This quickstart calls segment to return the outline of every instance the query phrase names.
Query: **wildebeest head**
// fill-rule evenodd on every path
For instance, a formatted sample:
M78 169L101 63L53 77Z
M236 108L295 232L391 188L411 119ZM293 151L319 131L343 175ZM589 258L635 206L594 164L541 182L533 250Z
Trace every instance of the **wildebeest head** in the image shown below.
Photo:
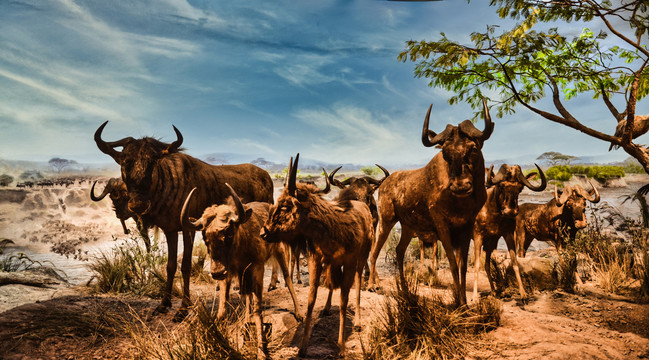
M483 144L490 136L493 131L494 125L491 120L485 99L483 100L485 127L484 131L478 130L469 120L465 120L457 126L447 125L444 131L438 134L428 129L431 109L432 105L428 109L423 127L422 136L422 143L427 147L437 146L441 147L442 156L448 165L450 181L450 191L456 196L469 196L473 191L474 167L479 166L482 171L483 162L481 150Z
M299 152L295 158L294 163L292 157L290 160L285 186L275 204L270 207L269 212L269 216L261 230L261 237L268 242L289 241L295 239L297 230L301 223L305 220L311 204L309 198L314 195L318 196L328 193L331 187L325 170L326 189L320 190L312 184L297 183L297 172L299 157Z
M139 139L128 137L112 142L106 142L101 139L101 134L108 121L106 121L95 132L94 139L99 149L103 152L111 156L121 167L122 178L127 187L129 195L128 206L131 211L141 215L145 214L150 209L152 178L153 170L156 162L166 155L173 153L178 152L183 141L182 135L174 125L173 128L177 136L177 140L170 144L165 143L153 138L147 137ZM122 151L117 151L115 147L122 147Z
M100 201L108 195L112 201L114 210L118 219L122 220L126 220L134 215L134 213L128 209L128 201L129 199L126 184L119 178L111 178L107 183L102 193L98 197L94 193L94 189L97 183L96 180L93 184L90 191L90 196L93 201Z
M384 172L385 176L381 179L377 180L369 176L355 177L351 177L342 181L337 180L334 178L337 171L343 167L341 166L335 169L328 177L329 183L340 188L341 189L352 194L349 197L367 204L372 208L376 209L376 202L373 195L375 191L390 174L386 169L379 165L375 164L378 167Z
M234 240L240 225L246 223L250 218L252 214L252 208L245 209L239 197L229 184L225 183L231 195L227 200L226 204L216 205L212 205L204 210L201 218L195 219L188 216L188 205L192 196L196 188L192 189L185 201L181 213L181 224L186 230L202 231L204 235L204 240L211 259L211 266L210 271L214 280L221 280L227 278L227 265L229 262Z
M541 184L537 186L532 184L530 180L538 174L533 172L525 176L519 165L511 166L507 164L503 164L499 169L498 173L494 175L493 170L493 165L489 168L486 186L494 188L497 204L500 212L503 216L514 217L518 214L518 197L524 186L534 191L541 191L545 189L547 185L546 177L540 167L535 164L538 170L538 173L541 179Z
M589 193L579 185L575 185L574 187L568 186L561 192L559 192L555 185L555 192L554 197L556 201L556 205L562 208L562 220L566 221L569 225L573 226L577 229L581 229L587 227L587 220L585 215L586 201L589 201L595 203L599 202L600 196L597 190L589 180L592 189Z

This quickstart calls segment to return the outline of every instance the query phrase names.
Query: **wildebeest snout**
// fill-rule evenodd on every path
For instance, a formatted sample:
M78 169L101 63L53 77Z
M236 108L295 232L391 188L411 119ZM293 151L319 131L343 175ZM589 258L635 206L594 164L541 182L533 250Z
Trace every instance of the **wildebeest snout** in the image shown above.
M212 260L211 262L210 271L213 279L216 280L222 280L226 278L227 276L227 270L225 266L220 262Z
M473 190L472 182L470 178L458 178L460 179L455 179L451 182L450 189L453 194L457 196L467 196L471 194Z

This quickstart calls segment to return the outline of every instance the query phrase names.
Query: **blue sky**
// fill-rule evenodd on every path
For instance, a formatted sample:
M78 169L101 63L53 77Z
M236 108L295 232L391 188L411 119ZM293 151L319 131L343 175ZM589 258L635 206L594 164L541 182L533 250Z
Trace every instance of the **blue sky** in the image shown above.
M103 121L110 120L103 137L110 141L127 136L154 136L170 142L174 139L172 123L184 134L187 153L197 156L212 153L240 153L284 163L294 153L332 163L372 163L391 164L424 162L438 150L423 147L420 141L421 126L428 104L434 103L430 128L441 131L447 123L458 123L471 115L467 104L447 105L448 92L427 86L428 80L413 78L414 63L397 63L397 56L407 40L437 39L443 30L450 39L465 40L472 31L483 31L488 23L506 25L484 1L398 2L375 0L226 1L148 0L134 1L76 0L16 0L0 2L0 158L43 161L56 156L87 162L108 162L112 160L96 148L91 135ZM486 159L531 159L548 150L579 156L606 156L606 161L628 157L621 151L607 154L608 144L541 118L522 108L515 115L497 120L494 133L483 149ZM613 133L615 125L604 105L585 97L567 103L570 111L595 129ZM649 106L645 99L638 104L638 113L649 113ZM576 32L581 31L581 24L563 24Z

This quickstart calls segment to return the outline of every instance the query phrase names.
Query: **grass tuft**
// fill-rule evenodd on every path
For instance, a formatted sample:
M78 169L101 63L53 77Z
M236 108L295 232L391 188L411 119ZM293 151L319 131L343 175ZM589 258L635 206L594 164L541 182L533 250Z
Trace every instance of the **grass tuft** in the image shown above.
M437 296L429 297L418 294L415 282L408 287L414 288L413 293L401 287L387 295L378 318L371 326L369 334L370 349L364 349L364 358L369 359L445 359L465 357L470 349L474 347L480 333L499 327L502 308L500 301L491 297L483 299L474 308L462 307L455 309L445 303Z

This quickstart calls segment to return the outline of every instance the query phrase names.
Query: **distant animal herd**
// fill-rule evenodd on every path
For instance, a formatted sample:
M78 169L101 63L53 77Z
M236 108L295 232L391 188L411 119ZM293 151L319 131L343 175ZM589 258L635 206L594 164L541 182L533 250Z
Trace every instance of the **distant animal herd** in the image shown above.
M293 300L295 318L305 323L299 355L306 354L312 327L312 316L321 276L326 274L329 291L325 311L330 309L333 289L340 288L340 323L337 342L342 354L345 350L344 331L350 288L355 284L355 330L361 325L360 299L363 270L369 265L369 290L378 286L377 258L396 222L401 223L401 237L395 250L400 282L405 283L404 256L411 239L416 236L424 243L441 243L446 253L453 278L453 292L456 305L466 305L466 274L470 241L474 240L476 274L472 296L477 300L477 277L482 247L486 253L485 269L493 292L494 288L489 259L501 236L505 239L522 298L526 298L516 258L524 256L532 240L551 241L560 252L565 235L573 239L576 232L586 226L585 206L587 201L598 202L600 197L594 186L589 192L577 185L554 191L554 197L545 204L518 204L518 197L525 186L533 191L543 191L548 184L542 169L525 176L519 166L502 165L497 172L485 168L482 147L495 129L484 100L484 130L479 130L468 120L437 133L429 129L431 106L426 114L421 139L424 146L442 148L425 167L390 174L383 166L384 177L379 180L369 177L353 177L342 182L333 178L338 169L325 176L326 188L321 190L313 184L297 181L299 154L290 160L283 191L275 201L273 197L273 182L268 172L251 164L213 166L181 152L182 134L174 125L177 140L169 144L150 137L103 141L102 134L108 120L95 131L94 138L99 150L113 158L121 168L121 178L111 179L100 195L95 195L95 183L90 191L92 200L99 201L109 194L126 233L124 221L132 216L149 249L147 230L155 225L164 232L168 247L167 281L161 301L153 313L167 313L171 307L172 282L177 268L178 232L183 234L183 255L181 265L183 284L183 302L173 318L180 320L186 316L191 305L189 285L194 234L201 232L211 260L210 271L214 279L220 281L219 318L224 317L231 281L237 280L240 293L251 305L257 336L258 358L267 358L267 352L261 312L264 266L269 259L276 258ZM292 281L295 259L306 249L309 275L309 292L306 315L301 314ZM333 185L343 189L333 201L324 198ZM540 184L530 182L538 175Z

